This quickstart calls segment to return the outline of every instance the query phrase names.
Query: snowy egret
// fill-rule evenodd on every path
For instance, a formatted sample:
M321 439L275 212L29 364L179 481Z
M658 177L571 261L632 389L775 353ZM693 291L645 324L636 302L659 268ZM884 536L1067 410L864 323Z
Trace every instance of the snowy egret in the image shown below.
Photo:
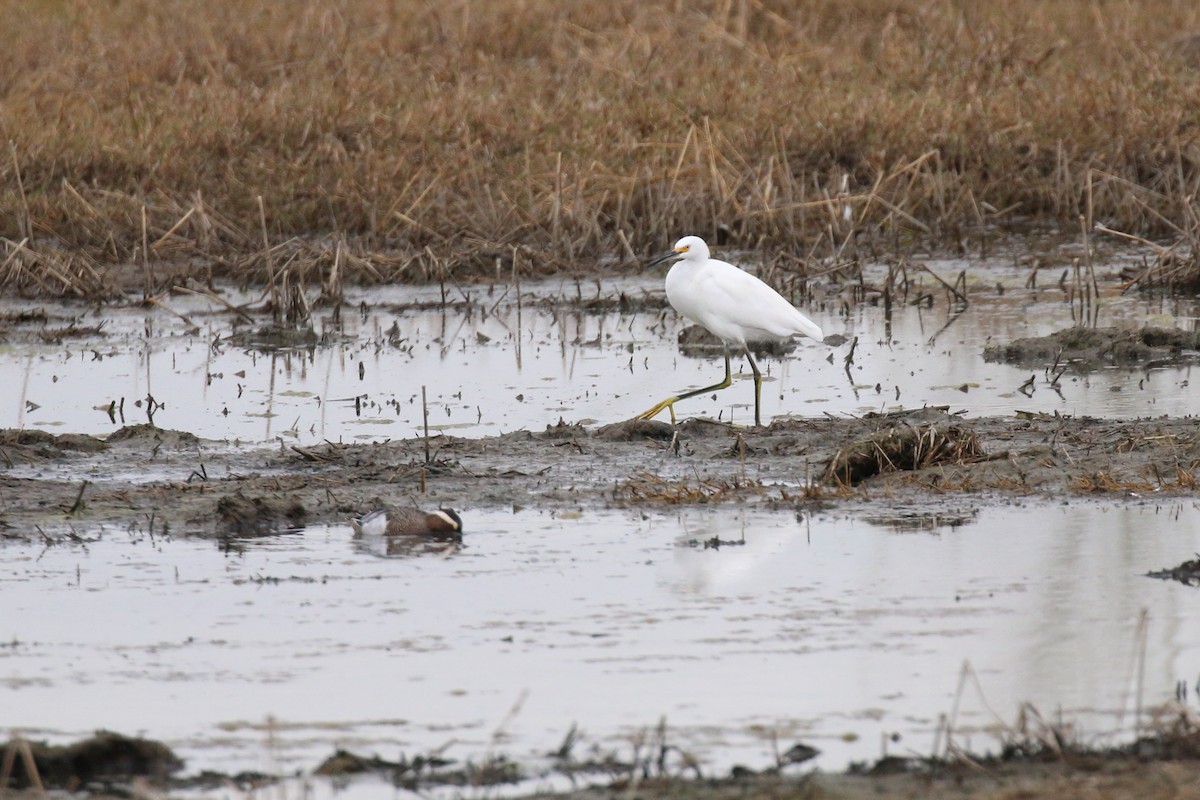
M755 388L755 426L761 426L760 405L762 377L748 346L752 342L786 341L801 335L823 342L824 336L821 329L772 288L758 278L729 263L711 258L707 244L698 236L685 236L676 243L673 251L651 262L648 267L670 259L677 259L664 280L668 301L678 313L703 327L721 340L725 347L725 376L722 382L665 399L636 418L650 419L665 409L670 410L672 425L675 421L674 404L678 401L731 386L731 349L735 346L744 353L753 371Z
M458 514L450 508L443 508L430 514L415 508L401 508L399 509L380 509L372 511L352 520L352 527L356 536L366 535L371 536L431 535L436 536L458 535L462 533L462 521Z

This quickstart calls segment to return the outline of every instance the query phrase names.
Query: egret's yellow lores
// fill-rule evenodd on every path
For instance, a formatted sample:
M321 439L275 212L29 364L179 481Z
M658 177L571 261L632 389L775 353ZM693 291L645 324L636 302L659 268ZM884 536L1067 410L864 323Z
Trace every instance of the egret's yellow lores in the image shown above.
M684 317L700 325L723 341L725 348L725 375L722 382L667 398L640 415L637 419L650 419L665 409L670 410L672 425L675 421L674 404L678 401L731 386L731 351L734 347L745 353L754 375L755 395L755 426L761 426L760 405L762 377L748 346L752 342L786 341L798 336L807 336L818 341L825 340L822 330L771 287L756 277L729 263L711 258L707 244L698 236L685 236L676 243L673 251L651 262L650 266L672 259L677 259L665 278L666 295L673 308Z

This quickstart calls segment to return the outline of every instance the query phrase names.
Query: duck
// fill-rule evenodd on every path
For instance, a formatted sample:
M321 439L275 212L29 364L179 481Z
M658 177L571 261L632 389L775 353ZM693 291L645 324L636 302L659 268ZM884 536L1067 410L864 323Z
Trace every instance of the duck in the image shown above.
M382 508L371 511L353 519L351 523L355 536L367 535L372 536L459 536L462 532L462 521L457 512L450 508L442 508L433 512L426 512L416 508Z

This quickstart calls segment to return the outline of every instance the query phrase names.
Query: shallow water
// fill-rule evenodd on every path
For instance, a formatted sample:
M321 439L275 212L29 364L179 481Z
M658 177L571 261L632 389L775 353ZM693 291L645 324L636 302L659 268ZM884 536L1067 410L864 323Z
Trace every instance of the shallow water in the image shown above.
M634 741L666 718L668 742L698 756L707 775L740 763L760 769L799 739L824 751L814 764L827 770L882 755L885 736L889 753L933 753L942 716L952 712L964 663L979 677L963 691L954 723L957 742L985 750L997 740L982 729L1015 720L1020 702L1032 702L1046 717L1076 723L1085 741L1132 734L1136 707L1170 700L1177 680L1193 682L1200 671L1200 609L1194 589L1142 575L1187 559L1200 547L1200 510L1194 505L1101 506L1090 504L973 509L959 508L959 524L926 530L856 519L705 507L671 513L603 512L558 516L533 513L468 512L464 543L390 553L383 539L356 541L347 527L315 528L247 541L165 539L134 530L74 531L85 541L52 545L8 543L0 586L7 610L0 648L0 699L8 727L61 741L101 727L163 739L188 760L188 770L311 769L337 746L391 758L434 751L462 760L500 752L530 764L558 746L573 722L585 732L576 757L593 747L631 759ZM714 536L746 543L707 550L696 543ZM1146 665L1140 693L1135 665Z
M469 286L451 291L449 301L471 300L472 312L413 309L412 304L440 302L439 288L383 287L353 294L343 320L336 328L325 314L316 325L337 342L306 351L262 353L231 345L229 313L199 297L171 297L165 302L199 329L163 309L105 309L99 318L78 309L58 308L88 326L103 319L105 336L54 344L10 344L0 349L0 425L105 435L124 424L147 421L146 395L165 405L153 414L156 424L211 438L253 443L385 440L415 436L422 428L422 386L427 396L430 429L480 437L520 429L540 430L559 419L597 424L622 420L685 388L710 384L722 377L720 358L683 358L675 341L682 323L672 312L580 313L535 305L536 299L662 295L661 275L586 283L556 281L522 286L520 307L510 286ZM849 346L829 348L807 341L785 360L765 359L764 420L781 415L813 416L944 405L980 416L1024 410L1125 417L1200 414L1200 386L1190 386L1191 367L1101 371L1090 375L1064 377L1059 395L1041 377L1031 398L1017 390L1036 370L984 363L981 354L986 343L1046 333L1072 324L1072 310L1059 288L1022 289L1026 273L999 263L971 263L971 307L955 318L939 289L933 309L897 305L889 325L882 308L827 298L823 308L804 309L829 332L860 338L849 378L842 363ZM1111 290L1100 306L1099 324L1136 326L1148 322L1192 328L1197 315L1193 306L1117 296ZM728 390L681 402L678 413L751 422L753 395L747 367ZM935 260L930 266L949 279L968 264ZM110 420L109 407L124 401L123 413Z

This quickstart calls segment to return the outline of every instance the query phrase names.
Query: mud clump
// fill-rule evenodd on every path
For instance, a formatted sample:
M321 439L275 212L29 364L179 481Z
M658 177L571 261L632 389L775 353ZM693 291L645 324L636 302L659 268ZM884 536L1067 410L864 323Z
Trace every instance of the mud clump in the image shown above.
M93 437L79 434L69 434L55 435L41 430L26 430L6 429L0 431L0 465L11 467L19 463L38 463L63 459L72 454L91 454L101 452L107 448L106 443Z
M293 528L303 525L308 517L308 511L296 497L281 501L261 496L248 497L240 492L221 498L217 504L216 512L221 528L225 533L237 536L257 535L276 531L282 528Z
M400 764L374 756L362 756L346 750L338 749L335 753L324 760L315 770L314 774L324 776L345 776L377 771L393 771L399 768Z
M974 432L958 424L927 423L917 426L906 424L888 428L852 442L840 449L828 463L822 475L821 482L853 485L882 473L909 470L917 470L941 464L959 465L986 458L987 454Z
M1092 328L1074 327L1055 332L1049 336L1018 339L1010 343L992 345L985 348L984 357L986 361L1033 367L1059 364L1081 371L1088 371L1110 366L1135 366L1176 364L1200 358L1200 333L1165 328L1147 327L1132 331L1115 328Z
M596 430L595 437L603 440L631 442L642 439L672 441L678 437L693 438L733 437L738 435L738 429L728 423L701 417L690 417L682 420L675 426L660 420L648 420L636 418L606 425Z
M544 434L544 438L552 440L567 440L586 439L589 435L587 430L583 425L576 423L572 424L566 423L561 417L555 425L547 425Z
M188 448L198 445L200 441L198 437L189 432L158 428L152 424L146 423L123 427L108 436L106 441L110 443L146 444L153 447Z
M45 787L74 790L94 782L123 781L135 777L146 777L161 783L185 765L166 745L154 740L127 737L118 733L100 731L93 736L65 746L53 746L38 742L11 741L7 750L21 757L14 758L8 788L29 788L36 777ZM35 774L31 775L27 766L31 756Z
M603 426L596 431L594 435L600 439L610 441L620 441L629 442L642 439L661 440L670 441L675 434L675 428L664 421L636 419L636 418Z

